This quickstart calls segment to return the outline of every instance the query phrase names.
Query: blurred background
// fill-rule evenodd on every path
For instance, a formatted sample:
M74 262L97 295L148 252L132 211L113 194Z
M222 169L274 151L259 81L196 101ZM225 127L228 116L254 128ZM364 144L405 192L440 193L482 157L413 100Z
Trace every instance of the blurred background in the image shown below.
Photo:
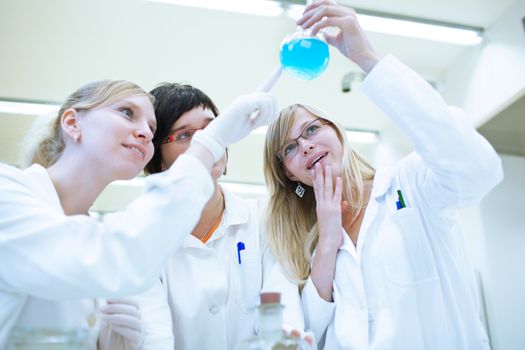
M73 91L89 81L101 79L124 79L133 81L148 90L165 81L190 83L207 93L222 110L238 95L252 91L279 64L279 47L283 38L296 29L295 21L304 9L304 1L242 0L46 0L0 0L0 161L19 166L21 140L38 114L51 112ZM495 350L524 349L525 296L525 254L525 153L525 0L340 0L339 3L356 8L371 41L381 55L392 53L419 73L440 92L448 103L463 108L474 126L493 144L503 160L505 180L478 206L461 210L472 259L478 275L484 320ZM332 48L330 63L323 75L312 81L299 81L285 73L274 89L281 107L300 101L321 108L345 126L356 146L374 165L391 163L412 151L412 146L383 113L366 99L359 89L362 72ZM262 163L264 132L261 128L231 148L227 175L221 181L243 196L259 196L265 193ZM101 214L123 208L141 192L143 182L140 177L131 181L112 183L93 206L93 212ZM402 33L400 24L434 24L444 29L458 28L467 30L465 41L461 32L438 38L426 28L411 28ZM397 27L392 27L386 20L396 19Z

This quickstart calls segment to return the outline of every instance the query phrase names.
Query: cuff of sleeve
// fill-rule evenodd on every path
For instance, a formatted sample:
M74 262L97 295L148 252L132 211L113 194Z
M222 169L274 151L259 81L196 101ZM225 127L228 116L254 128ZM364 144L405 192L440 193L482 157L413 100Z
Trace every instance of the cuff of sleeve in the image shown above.
M306 326L306 330L312 330L317 340L321 339L326 329L333 318L335 310L335 303L324 300L319 294L310 276L309 277L302 291L302 300Z
M196 158L187 154L181 154L170 168L165 171L164 172L152 175L146 177L146 189L157 186L162 186L160 187L168 186L175 182L179 181L191 174L191 180L202 184L200 188L205 196L209 197L213 193L214 187L213 181L209 172L203 164Z
M200 130L195 133L192 138L192 142L195 142L206 148L212 154L214 162L217 162L223 155L225 151L225 146L215 138L211 135L203 130Z

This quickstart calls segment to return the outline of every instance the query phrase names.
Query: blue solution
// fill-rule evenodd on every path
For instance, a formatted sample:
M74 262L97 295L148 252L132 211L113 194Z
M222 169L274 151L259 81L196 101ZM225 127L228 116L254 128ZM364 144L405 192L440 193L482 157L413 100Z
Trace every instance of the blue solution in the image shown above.
M305 80L310 80L316 78L325 70L328 65L329 59L329 51L328 44L319 38L313 37L307 37L305 38L296 38L282 44L281 48L280 57L281 64L285 70L289 72L294 77Z

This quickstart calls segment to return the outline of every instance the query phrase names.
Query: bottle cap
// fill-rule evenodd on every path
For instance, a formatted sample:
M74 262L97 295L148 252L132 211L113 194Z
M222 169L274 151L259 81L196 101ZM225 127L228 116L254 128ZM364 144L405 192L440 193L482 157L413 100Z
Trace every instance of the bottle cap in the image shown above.
M281 295L279 292L264 292L266 293L261 293L260 296L261 304L278 304L280 303Z

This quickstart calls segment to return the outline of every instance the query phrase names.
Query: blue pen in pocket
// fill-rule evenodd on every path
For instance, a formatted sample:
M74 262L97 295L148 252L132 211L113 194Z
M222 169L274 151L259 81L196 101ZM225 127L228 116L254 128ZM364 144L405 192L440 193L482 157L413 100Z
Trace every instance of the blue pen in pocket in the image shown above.
M241 251L244 250L245 250L245 244L242 242L238 242L237 245L237 251L238 263L241 264Z

